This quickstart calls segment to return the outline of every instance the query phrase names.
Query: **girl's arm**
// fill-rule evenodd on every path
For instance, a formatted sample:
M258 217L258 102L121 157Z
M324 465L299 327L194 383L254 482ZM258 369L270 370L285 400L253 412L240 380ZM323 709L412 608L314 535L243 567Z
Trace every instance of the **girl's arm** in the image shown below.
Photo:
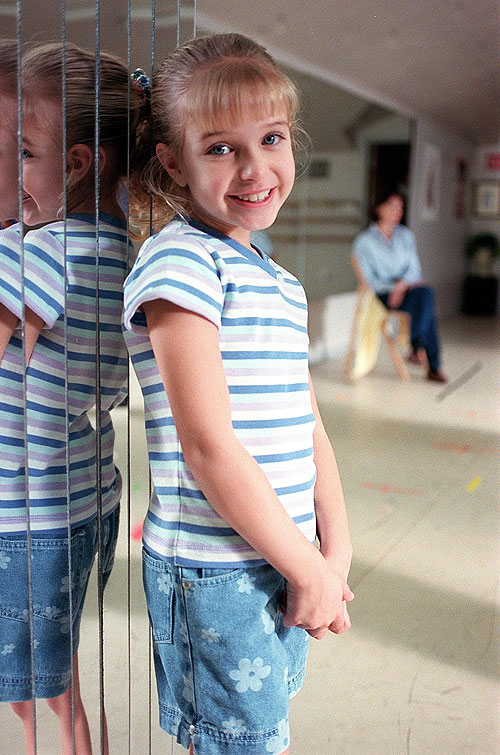
M4 304L0 303L0 362L2 359L6 348L19 321L18 317L11 312Z
M29 363L34 347L45 322L30 309L26 307L25 314L25 325L26 355L27 363ZM0 362L2 359L6 348L19 321L18 317L15 315L4 305L0 302Z
M317 474L315 489L315 506L317 522L317 532L320 543L320 550L323 555L342 576L346 581L350 566L352 555L352 547L349 532L345 503L338 469L334 453L321 418L316 400L311 378L309 377L310 388L313 410L316 420L316 425L314 433L314 457Z
M32 310L28 306L25 310L25 330L26 352L26 357L27 363L29 363L35 346L39 336L45 324L44 320Z
M285 624L301 626L315 637L322 637L328 628L340 632L346 628L343 602L347 587L341 575L299 530L280 502L263 471L238 440L232 427L230 397L223 369L217 327L202 317L164 300L155 300L144 304L143 308L147 319L149 336L161 376L168 395L185 460L201 489L217 513L287 579L287 610L284 618Z

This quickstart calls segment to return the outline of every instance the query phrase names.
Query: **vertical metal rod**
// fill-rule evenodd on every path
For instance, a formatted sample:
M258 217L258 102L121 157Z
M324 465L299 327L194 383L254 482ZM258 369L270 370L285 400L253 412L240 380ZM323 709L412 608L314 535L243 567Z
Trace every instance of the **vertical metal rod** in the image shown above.
M35 650L34 635L32 551L30 506L29 497L28 440L27 415L27 385L26 381L27 359L25 331L25 290L24 286L25 270L24 242L21 241L20 255L21 291L21 329L24 367L22 384L23 390L24 411L23 415L24 427L24 470L26 517L27 567L30 654L31 693L33 717L34 755L37 755L37 721L35 675L35 663L34 654ZM18 194L20 233L20 238L24 239L23 206L23 181L22 177L23 147L22 66L22 0L17 0L16 5L17 74L17 129L18 151Z
M128 687L128 755L131 755L132 707L132 697L131 692L132 676L131 653L131 424L130 401L130 359L129 364L127 387L127 419L126 424L127 446L126 456L127 478L126 503L126 518L127 526L126 530L127 544L127 665ZM130 226L129 221L130 216L129 209L130 168L131 132L131 75L132 71L131 60L131 0L127 0L127 60L128 82L127 157L127 209L126 213L127 233L127 239L129 239ZM126 267L131 270L131 261L129 253Z
M151 755L152 751L152 658L152 632L150 626L149 631L149 645L150 651L148 655L148 702L149 706L148 727L148 754ZM151 84L153 81L156 62L156 0L152 0L151 7ZM149 234L153 235L153 205L151 196L150 209L150 213ZM149 501L152 493L151 474L149 471ZM153 146L151 143L151 151Z
M100 245L99 237L100 221L99 215L100 201L100 153L99 149L100 135L100 70L101 64L100 49L100 0L95 0L95 148L94 152L95 196L96 268L96 335L95 339L96 367L96 492L97 514L98 560L97 582L98 586L99 661L100 721L100 742L101 754L105 749L104 673L103 618L103 565L102 542L102 476L101 464L102 460L101 433L102 418L101 413L101 379L100 356Z
M70 678L72 755L76 755L74 672L73 666L74 650L73 621L73 595L71 537L71 497L70 474L70 457L69 440L70 436L69 421L69 387L67 309L67 197L66 174L67 126L66 122L67 108L66 83L66 47L67 43L66 22L66 5L65 0L61 0L61 45L62 89L61 93L62 103L62 153L61 157L63 218L64 232L63 237L64 259L64 311L65 315L64 332L65 378L64 388L65 402L65 426L66 448L65 460L66 470L66 511L67 545L69 600L70 652L71 674Z

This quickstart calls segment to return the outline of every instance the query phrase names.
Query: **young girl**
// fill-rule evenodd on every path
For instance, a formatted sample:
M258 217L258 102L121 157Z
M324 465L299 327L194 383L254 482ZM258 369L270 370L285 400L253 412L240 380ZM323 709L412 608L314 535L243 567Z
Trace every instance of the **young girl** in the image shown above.
M129 80L126 66L119 60L102 53L100 69L100 195L97 231L94 195L95 85L95 56L73 45L66 46L66 150L63 154L62 89L63 50L60 44L46 44L28 51L23 59L23 220L29 226L46 224L43 228L28 232L24 239L24 277L22 290L8 289L1 303L20 318L24 299L27 369L23 396L24 357L19 326L13 331L0 364L1 461L0 478L0 591L3 610L0 616L0 700L9 701L24 723L27 751L34 752L32 695L46 699L59 718L63 753L73 753L73 740L78 755L92 752L88 724L79 691L77 655L81 614L90 571L98 548L98 507L102 513L101 542L104 585L111 570L117 535L121 477L113 462L114 432L109 412L124 396L127 374L127 356L121 332L122 285L128 268L129 247L125 220L117 199L120 177L126 174L129 121ZM30 521L33 625L33 659L30 638L26 529ZM88 413L100 409L100 470L96 451L97 435ZM131 92L133 131L141 102L135 86ZM70 682L73 667L74 719ZM100 382L96 386L96 362L100 364ZM66 209L63 199L63 168L66 185ZM61 218L67 209L66 226Z
M345 602L353 597L346 582L352 553L342 493L334 456L319 416L308 374L307 308L304 292L298 281L250 243L250 232L269 227L294 185L293 143L297 127L297 93L263 48L243 36L226 34L192 40L169 54L154 77L152 106L154 157L143 176L168 218L173 207L181 214L145 243L125 286L125 323L127 344L143 391L154 492L144 527L144 580L153 633L161 726L197 755L263 755L289 752L288 699L298 692L304 678L308 635L321 639L328 629L340 633L350 626ZM162 208L156 202L156 223Z

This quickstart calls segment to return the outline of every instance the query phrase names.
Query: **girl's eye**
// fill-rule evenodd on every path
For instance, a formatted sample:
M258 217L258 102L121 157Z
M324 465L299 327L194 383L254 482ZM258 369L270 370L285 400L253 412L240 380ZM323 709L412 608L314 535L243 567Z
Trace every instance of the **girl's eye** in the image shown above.
M209 154L220 155L224 155L229 154L230 150L230 148L226 145L220 144L214 146L209 150Z
M279 134L278 134L272 133L274 134L269 134L263 139L263 143L267 145L273 145L278 143L282 138Z
M27 149L23 148L22 153L22 158L25 159L32 157L32 155Z

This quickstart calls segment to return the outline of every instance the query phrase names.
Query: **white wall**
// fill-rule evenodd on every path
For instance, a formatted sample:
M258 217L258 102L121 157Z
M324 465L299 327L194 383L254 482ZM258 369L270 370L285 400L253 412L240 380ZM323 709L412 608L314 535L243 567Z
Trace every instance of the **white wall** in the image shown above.
M470 177L472 184L477 180L496 180L500 182L500 168L492 169L488 169L488 155L493 154L500 154L500 141L498 143L483 146L476 149L470 172ZM471 214L470 219L470 233L490 232L495 234L500 237L500 218L492 218L484 219ZM500 260L497 260L494 265L494 273L500 277Z
M474 154L474 149L471 143L460 137L424 120L417 120L412 155L412 177L410 193L410 208L409 225L415 234L425 279L436 289L438 314L443 315L457 314L460 310L462 285L464 275L467 268L464 253L464 244L469 232L470 219L467 213L459 219L455 215L457 164L458 160L466 160L470 170ZM436 218L432 220L426 219L424 215L425 178L423 171L427 144L438 148L440 155L441 175L439 197L439 210Z

